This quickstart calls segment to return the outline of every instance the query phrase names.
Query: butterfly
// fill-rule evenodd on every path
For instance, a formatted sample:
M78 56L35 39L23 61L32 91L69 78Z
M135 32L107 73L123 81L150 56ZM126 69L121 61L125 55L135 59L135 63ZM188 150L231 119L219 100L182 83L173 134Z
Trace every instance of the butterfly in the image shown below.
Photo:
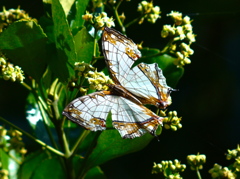
M85 128L92 131L106 130L106 120L109 113L111 113L112 123L113 127L118 130L122 138L133 138L142 136L144 133L148 132L156 137L156 131L159 125L162 125L163 117L160 117L143 105L147 104L154 105L161 109L164 109L171 104L170 92L174 90L166 84L166 80L162 72L157 63L149 64L141 63L136 66L131 68L135 61L141 57L141 53L138 49L136 44L129 38L117 31L111 28L105 27L102 36L102 48L104 56L109 72L114 84L109 84L109 91L99 91L77 98L68 104L62 113L64 115L72 121Z

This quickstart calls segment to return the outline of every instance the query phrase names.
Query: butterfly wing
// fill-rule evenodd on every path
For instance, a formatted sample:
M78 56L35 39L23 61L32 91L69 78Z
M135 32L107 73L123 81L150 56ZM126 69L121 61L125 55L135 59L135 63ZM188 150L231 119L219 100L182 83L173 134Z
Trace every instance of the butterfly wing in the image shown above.
M161 118L145 107L141 105L138 105L125 98L118 96L109 94L109 91L100 91L102 92L97 92L78 98L73 101L64 109L63 114L64 115L74 122L87 129L92 131L103 130L106 128L106 118L111 110L113 126L119 131L120 135L124 138L133 138L138 137L142 135L147 131L154 135L158 126L162 123L163 118Z
M121 85L130 92L135 95L143 99L141 101L145 104L151 104L161 108L164 108L171 104L171 102L170 91L173 89L166 84L166 79L163 75L162 70L159 68L157 63L151 64L140 63L140 64L136 66L131 70L129 72L126 78L126 79Z
M62 113L64 115L70 119L72 121L85 128L86 129L93 131L104 130L106 129L106 119L108 114L111 109L111 105L109 100L106 100L106 97L107 91L103 91L101 92L97 92L77 98L71 102L67 105Z
M122 81L124 81L130 71L133 64L137 59L141 57L141 54L136 45L131 39L125 36L116 30L105 27L102 37L102 44L103 52L105 59L107 65L110 72L110 74L113 80L116 84L121 84Z
M136 66L132 70L131 68L133 64L137 59L141 57L141 53L137 48L136 44L129 38L117 31L106 27L104 30L103 35L102 44L105 60L108 66L109 70L114 82L121 85L133 94L141 98L140 101L144 104L151 104L156 106L160 108L165 108L171 104L171 99L170 94L171 88L167 86L165 77L163 75L161 70L156 63L149 65L142 63Z

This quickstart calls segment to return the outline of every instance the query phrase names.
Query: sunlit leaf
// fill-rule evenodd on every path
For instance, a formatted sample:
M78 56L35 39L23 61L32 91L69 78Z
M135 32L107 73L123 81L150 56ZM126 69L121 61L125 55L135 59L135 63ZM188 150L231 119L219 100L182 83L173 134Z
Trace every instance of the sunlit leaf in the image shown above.
M62 6L66 16L68 15L72 6L75 1L76 0L60 0L60 2Z
M61 5L59 1L57 0L52 0L52 14L54 25L54 32L56 48L57 57L55 58L51 58L50 67L51 69L62 82L67 82L70 77L74 75L74 63L76 62L77 58L76 53L75 46L72 34L67 21L65 14Z
M102 132L98 139L97 144L94 148L94 149L87 161L86 167L89 168L102 164L105 162L118 157L131 153L138 151L142 149L148 145L148 144L154 137L148 133L147 133L141 137L140 137L133 139L122 139L118 131L114 129L112 130L106 130Z
M94 40L89 34L86 29L87 28L82 28L74 37L76 49L77 51L77 57L78 61L83 61L87 63L88 63L92 60L94 49Z
M0 48L13 63L18 66L22 67L23 71L38 81L39 81L41 77L45 70L47 64L46 51L46 44L47 38L42 29L42 28L33 21L21 21L19 22L15 22L0 34Z

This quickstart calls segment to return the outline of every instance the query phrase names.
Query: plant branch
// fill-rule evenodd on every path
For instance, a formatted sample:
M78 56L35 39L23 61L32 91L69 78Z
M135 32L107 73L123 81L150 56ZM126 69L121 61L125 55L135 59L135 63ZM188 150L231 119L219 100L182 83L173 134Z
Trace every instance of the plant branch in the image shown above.
M58 149L58 147L55 141L49 128L47 125L47 115L46 117L45 112L41 102L38 102L38 105L40 109L41 115L43 117L44 125L48 134L49 137L53 146L57 149Z
M84 130L84 131L80 136L74 145L70 153L72 157L76 152L78 147L82 142L83 141L84 141L87 136L91 131L89 130Z
M201 175L198 169L196 171L198 178L198 179L202 179Z
M146 15L144 14L140 16L139 17L134 19L125 25L125 28L127 28L133 24L141 20L141 18L142 18Z
M89 158L96 146L97 142L98 139L101 133L101 131L97 131L95 136L89 147L87 152L85 156L84 155L84 159L78 174L77 177L78 175L78 179L80 179L84 178L85 175L89 168L90 167L86 166L87 163Z
M30 91L32 90L32 88L24 82L23 82L20 84Z
M119 17L118 10L117 10L119 5L115 7L113 7L113 9L116 19L122 30L121 30L123 34L126 34L126 30L120 18Z
M37 143L49 150L58 155L64 157L65 155L61 152L50 146L40 140L39 140L27 132L18 127L5 119L1 117L0 116L0 121L1 121L18 130L28 137L33 140Z
M21 165L23 163L21 161L16 158L16 157L11 154L9 153L11 152L6 152L8 156L18 164Z

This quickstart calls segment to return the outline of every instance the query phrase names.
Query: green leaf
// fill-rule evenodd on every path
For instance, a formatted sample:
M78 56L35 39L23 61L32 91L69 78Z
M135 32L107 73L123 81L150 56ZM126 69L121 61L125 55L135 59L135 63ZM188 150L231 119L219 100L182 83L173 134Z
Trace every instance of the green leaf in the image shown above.
M74 20L73 21L72 19L71 28L73 32L77 32L83 25L84 23L84 19L83 21L82 15L84 15L86 11L87 5L89 4L89 0L76 0L75 4L76 6L76 12Z
M41 151L37 151L37 152L32 153L26 157L26 158L20 168L18 174L19 179L29 179L33 176L34 172L38 170L38 168L41 164L43 160L44 161L47 156L46 152Z
M46 179L46 177L47 175L47 178L56 179L63 179L67 178L66 175L66 174L63 169L59 160L59 158L53 157L55 158L50 158L46 159L43 161L41 163L38 167L33 174L32 179Z
M9 157L5 151L4 152L3 148L0 148L0 154L1 168L7 170L8 170L9 162ZM3 137L2 142L3 143L4 141L5 144L3 144L1 145L5 146L3 145L7 145L6 144L6 138L5 140Z
M107 179L107 178L104 174L100 167L98 166L96 167L94 167L88 171L85 177L85 179L97 179L95 178L100 179Z
M75 46L72 34L70 29L64 12L59 0L52 0L52 14L54 25L54 32L56 47L57 54L57 58L53 57L50 63L50 67L51 69L62 82L67 82L69 78L75 74L74 71L74 63L76 62L77 58L76 53Z
M77 57L78 61L85 61L83 62L88 63L92 60L94 49L94 40L91 35L87 32L86 28L84 27L74 36L75 44L77 51Z
M39 81L41 77L45 70L47 62L46 53L46 42L47 38L42 29L42 28L33 21L20 21L14 23L10 26L4 31L0 35L0 48L15 65L22 67L23 71L38 81Z
M145 48L141 50L141 51L143 58L141 58L137 61L137 65L138 64L142 62L147 63L157 63L159 66L163 71L163 73L166 78L167 84L172 87L175 87L179 80L182 76L184 72L184 68L182 67L176 67L178 66L174 65L174 61L177 59L167 54L161 55L156 55L160 53L160 51L159 49L155 49Z
M47 178L56 179L62 179L66 178L66 174L62 168L60 160L55 156L50 156L44 151L40 151L33 153L26 158L19 171L19 178L22 179L45 179L47 176Z
M60 2L62 6L66 16L69 14L71 8L75 1L76 0L66 0L68 1L64 0L60 0Z
M133 139L122 139L119 133L116 129L112 129L114 130L106 130L102 132L98 139L97 144L88 159L86 163L86 168L89 169L95 166L105 163L105 162L118 157L131 153L138 151L144 148L154 137L148 133L147 133L141 137L140 137Z
M182 76L183 76L184 72L184 68L182 67L177 67L174 63L174 61L177 59L167 55L161 55L158 60L160 61L156 62L160 65L158 66L163 69L163 73L166 78L167 84L172 87L175 87Z

